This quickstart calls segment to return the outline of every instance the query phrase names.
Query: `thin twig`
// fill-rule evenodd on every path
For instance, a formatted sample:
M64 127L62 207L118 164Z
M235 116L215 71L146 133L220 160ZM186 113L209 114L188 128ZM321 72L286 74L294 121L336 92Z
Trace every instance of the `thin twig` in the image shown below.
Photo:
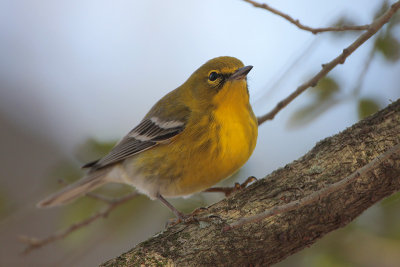
M91 216L79 222L75 223L71 225L67 228L61 231L55 233L43 239L39 239L34 237L22 236L19 237L20 241L27 244L27 246L22 253L26 254L34 250L66 237L67 236L77 230L89 225L98 219L107 217L110 212L120 205L132 199L138 195L137 191L122 197L115 199L110 199L97 195L90 194L90 196L100 200L105 201L108 205L104 210L97 212Z
M272 216L283 213L298 209L312 203L317 201L333 192L338 192L342 188L343 188L351 183L356 179L364 175L368 172L375 167L380 164L394 154L400 152L400 143L380 155L370 162L357 170L345 178L335 183L329 185L301 199L296 200L284 205L276 206L263 212L256 215L240 219L236 221L225 227L224 227L223 231L226 231L237 228L249 223L254 223Z
M310 87L316 86L320 79L324 77L334 68L339 64L343 64L347 58L349 56L359 47L366 41L374 35L377 31L383 27L397 11L400 7L400 0L391 6L386 12L370 24L368 30L358 37L353 43L343 50L341 54L328 63L322 64L322 68L316 75L306 82L301 85L292 93L287 97L281 101L268 113L258 118L259 125L268 120L272 120L278 112L284 108L298 96L303 92Z
M333 27L329 27L313 28L302 24L298 19L294 19L290 16L264 3L259 3L255 1L249 0L242 0L244 1L251 4L255 7L264 9L285 19L299 28L303 30L308 31L314 34L320 33L323 32L332 32L353 31L357 31L366 30L368 29L370 25L361 25L355 26L357 25L352 25Z

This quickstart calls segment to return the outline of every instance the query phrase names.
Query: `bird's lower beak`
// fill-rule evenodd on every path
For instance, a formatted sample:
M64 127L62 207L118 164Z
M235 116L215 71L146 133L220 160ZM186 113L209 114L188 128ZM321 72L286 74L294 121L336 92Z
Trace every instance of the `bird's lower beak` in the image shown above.
M250 65L238 69L228 78L231 80L239 80L244 79L251 70L254 67Z

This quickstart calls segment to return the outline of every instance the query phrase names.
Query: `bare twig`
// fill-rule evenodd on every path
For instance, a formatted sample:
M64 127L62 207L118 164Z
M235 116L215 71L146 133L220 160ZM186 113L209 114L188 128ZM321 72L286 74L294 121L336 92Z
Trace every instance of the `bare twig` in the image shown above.
M358 37L353 43L343 50L341 54L328 63L322 64L322 68L316 75L306 82L301 85L292 93L287 97L281 101L268 113L258 118L259 125L268 120L272 120L279 111L285 107L304 91L310 87L316 86L320 79L324 77L334 68L339 64L343 64L347 58L349 56L359 47L366 41L370 38L389 21L392 16L397 12L400 7L400 0L391 6L386 12L370 24L367 31Z
M331 27L313 28L302 24L299 20L295 19L294 19L290 16L264 3L259 3L255 1L249 0L242 0L244 1L251 4L255 7L265 9L285 19L299 28L303 30L308 31L314 34L315 34L323 32L332 32L353 31L357 31L366 30L368 29L370 25L361 25L357 26L349 25L345 26Z
M98 219L107 217L109 213L117 207L123 204L137 196L138 192L134 192L122 197L114 199L105 198L105 197L93 194L89 194L89 196L103 201L108 204L104 210L97 212L91 216L79 222L75 223L71 225L67 228L61 231L55 233L45 238L40 239L33 237L24 236L20 236L20 241L27 244L27 246L24 250L23 253L27 254L33 250L42 247L60 239L64 238L75 231L89 225Z
M361 176L365 175L371 170L394 154L400 152L400 144L398 144L374 159L370 162L357 170L345 178L335 183L329 185L305 197L280 206L276 206L263 212L253 216L242 218L237 221L232 223L224 228L223 230L226 231L237 228L249 223L254 223L272 216L283 213L298 209L314 202L315 202L331 193L336 192L342 188L348 185Z

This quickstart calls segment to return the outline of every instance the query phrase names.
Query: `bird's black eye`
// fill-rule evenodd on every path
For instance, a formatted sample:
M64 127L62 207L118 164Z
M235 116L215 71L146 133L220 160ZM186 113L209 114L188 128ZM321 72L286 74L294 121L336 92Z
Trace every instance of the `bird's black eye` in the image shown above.
M209 80L211 81L215 81L218 77L219 76L217 72L211 72L209 76Z

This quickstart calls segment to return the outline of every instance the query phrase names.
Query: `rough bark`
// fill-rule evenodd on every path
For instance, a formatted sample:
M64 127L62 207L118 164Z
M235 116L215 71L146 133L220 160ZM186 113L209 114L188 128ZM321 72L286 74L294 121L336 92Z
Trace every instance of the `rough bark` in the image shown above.
M312 244L324 235L349 223L369 207L380 200L400 190L400 154L395 153L375 166L369 171L355 179L349 185L322 197L319 200L295 210L273 216L256 223L250 223L238 228L225 231L221 231L225 226L241 218L257 214L272 207L303 198L329 185L342 180L370 162L375 158L400 143L400 99L381 111L334 136L322 140L309 152L299 159L277 170L243 190L211 206L202 215L213 214L219 217L210 217L211 222L196 224L178 224L141 243L128 252L103 264L102 266L148 266L161 265L194 266L264 266L279 262L288 256Z

